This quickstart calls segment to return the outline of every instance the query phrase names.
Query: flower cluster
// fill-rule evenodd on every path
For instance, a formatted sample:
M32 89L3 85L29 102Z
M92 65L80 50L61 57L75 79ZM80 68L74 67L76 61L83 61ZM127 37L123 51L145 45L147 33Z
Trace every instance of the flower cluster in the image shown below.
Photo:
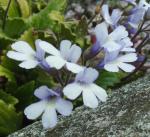
M42 69L57 81L57 86L50 89L45 85L38 88L33 92L35 96L40 99L40 101L32 104L26 108L24 112L28 119L35 119L42 115L42 123L45 128L50 128L55 126L57 122L57 112L65 116L67 116L71 114L73 107L71 101L76 99L82 95L84 105L91 108L96 108L99 102L105 102L108 96L106 92L103 88L98 85L94 83L98 77L100 70L105 70L111 72L117 72L121 71L128 72L133 72L135 69L134 63L138 58L138 54L137 54L134 40L132 38L136 37L138 31L138 27L143 19L147 11L150 6L145 0L141 0L138 5L134 0L121 0L125 2L125 3L133 5L133 7L129 13L128 18L124 18L123 12L119 9L113 9L111 14L108 6L105 2L101 7L101 16L102 20L95 26L94 31L95 40L90 49L87 55L85 49L83 52L79 45L74 44L69 40L62 40L60 43L59 49L55 46L50 43L43 41L39 39L35 41L36 52L33 50L29 44L24 41L20 41L16 42L11 46L13 50L8 52L7 55L10 58L21 62L19 66L26 69L32 69L36 67L40 67ZM90 61L92 57L93 60L95 56L98 61L94 62Z

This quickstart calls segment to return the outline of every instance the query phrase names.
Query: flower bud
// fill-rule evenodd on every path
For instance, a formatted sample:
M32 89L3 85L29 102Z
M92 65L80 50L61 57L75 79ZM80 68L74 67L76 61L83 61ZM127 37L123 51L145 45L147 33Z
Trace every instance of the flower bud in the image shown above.
M100 6L101 5L96 5L95 14L99 14L101 9Z

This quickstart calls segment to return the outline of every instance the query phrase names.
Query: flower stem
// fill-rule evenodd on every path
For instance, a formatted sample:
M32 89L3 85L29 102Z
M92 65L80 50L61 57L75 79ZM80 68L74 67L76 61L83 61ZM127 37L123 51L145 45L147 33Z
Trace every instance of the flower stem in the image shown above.
M138 47L137 45L136 51L139 52L140 52L143 47L149 42L149 34L147 32L147 35L142 41L139 45Z
M11 2L11 0L9 0L6 10L3 21L2 29L4 30L5 28L6 21L9 9Z
M103 5L105 1L106 0L101 0L101 3L99 4L97 4L95 11L95 13L93 17L92 16L88 23L88 25L90 25L97 15L98 14L100 13L100 10Z
M133 41L142 31L143 26L145 22L145 20L143 20L143 22L141 24L139 29L132 38L131 41Z
M59 72L56 73L56 78L59 83L60 83L63 88L64 84L60 76Z

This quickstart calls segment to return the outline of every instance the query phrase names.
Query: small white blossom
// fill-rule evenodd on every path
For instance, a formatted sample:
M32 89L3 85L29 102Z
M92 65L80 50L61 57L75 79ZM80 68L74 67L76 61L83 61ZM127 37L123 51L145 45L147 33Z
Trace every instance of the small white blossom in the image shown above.
M42 115L42 123L44 128L50 128L54 127L57 123L57 115L56 111L65 116L67 116L71 114L73 107L72 103L69 101L62 99L57 93L50 89L45 86L41 86L40 88L36 89L34 93L36 97L37 97L41 100L39 102L35 103L32 104L27 107L24 111L24 112L27 117L27 118L32 120L36 119L40 116Z
M82 52L80 47L74 44L75 45L71 45L71 42L67 40L63 40L60 45L60 51L55 48L54 46L49 43L44 41L40 41L39 44L41 48L42 49L46 52L50 54L51 55L46 58L47 63L52 67L57 68L55 69L60 69L64 66L66 66L66 68L70 71L74 73L77 73L81 71L82 69L83 71L83 67L77 64L76 64L79 59L81 55L81 51Z
M97 42L98 43L100 48L103 48L109 52L110 52L122 49L124 46L127 47L131 47L131 41L129 41L128 34L128 32L127 32L125 27L123 26L118 26L114 31L109 34L108 33L108 29L106 23L103 22L103 23L97 25L95 29L96 38ZM126 45L122 44L123 43L124 43L125 41Z
M63 90L64 95L68 98L72 100L76 99L81 93L82 93L84 105L85 105L91 108L96 108L98 105L98 99L103 102L105 102L107 97L107 94L105 90L97 85L93 83L97 78L98 77L98 73L95 69L89 68L87 68L85 69L76 75L75 82L72 83L67 85Z
M118 72L119 70L119 68L126 72L131 72L136 68L132 65L130 64L128 64L137 60L137 56L136 53L129 53L125 55L118 56L118 53L114 54L116 53L106 53L104 64L104 69L111 72Z

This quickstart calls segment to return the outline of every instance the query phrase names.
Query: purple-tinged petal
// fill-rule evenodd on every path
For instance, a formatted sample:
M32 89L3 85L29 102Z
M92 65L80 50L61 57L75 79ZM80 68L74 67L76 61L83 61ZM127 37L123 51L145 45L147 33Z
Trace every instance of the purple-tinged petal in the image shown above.
M130 3L134 5L136 5L136 0L121 0L129 3Z
M75 80L76 82L87 83L85 84L93 83L97 78L99 74L97 70L92 68L85 68L85 69L77 74Z
M96 38L97 40L100 44L98 45L103 45L108 37L108 30L107 26L105 22L102 23L97 25L95 29Z
M117 51L110 52L106 51L105 54L104 63L106 63L114 60L117 59L117 58L119 54L120 50L115 50Z
M66 59L68 58L71 46L71 41L67 40L62 40L60 44L60 50L61 54L65 60Z
M57 124L57 114L55 109L52 105L51 107L51 104L49 104L46 109L42 116L42 124L45 129L52 128Z
M115 25L116 25L120 19L122 14L124 13L118 9L114 9L112 13L111 18L114 26Z
M71 46L69 54L67 61L75 63L78 61L81 55L82 51L80 47L74 44L74 45Z
M40 48L39 44L41 40L39 39L35 41L36 49L36 58L37 58L39 62L43 60L45 56L45 51Z
M134 28L138 28L138 26L143 19L145 14L145 9L143 8L136 8L133 12L132 10L132 14L128 17L128 21L130 25Z
M45 99L51 96L59 96L59 94L50 89L46 86L42 86L38 88L37 88L34 93L34 95L40 99Z
M40 62L39 66L43 69L47 71L49 71L51 68L49 64L47 63L45 59L41 62Z
M56 103L56 110L61 114L65 116L69 116L71 114L73 107L72 103L69 101L65 100L61 98L57 98Z
M41 100L43 101L40 101L36 103L34 103L25 108L24 113L28 119L32 119L33 120L39 117L43 112L46 107L47 103L47 101L45 100Z
M97 40L93 46L92 45L91 52L92 56L97 55L101 49L102 47L98 41Z

